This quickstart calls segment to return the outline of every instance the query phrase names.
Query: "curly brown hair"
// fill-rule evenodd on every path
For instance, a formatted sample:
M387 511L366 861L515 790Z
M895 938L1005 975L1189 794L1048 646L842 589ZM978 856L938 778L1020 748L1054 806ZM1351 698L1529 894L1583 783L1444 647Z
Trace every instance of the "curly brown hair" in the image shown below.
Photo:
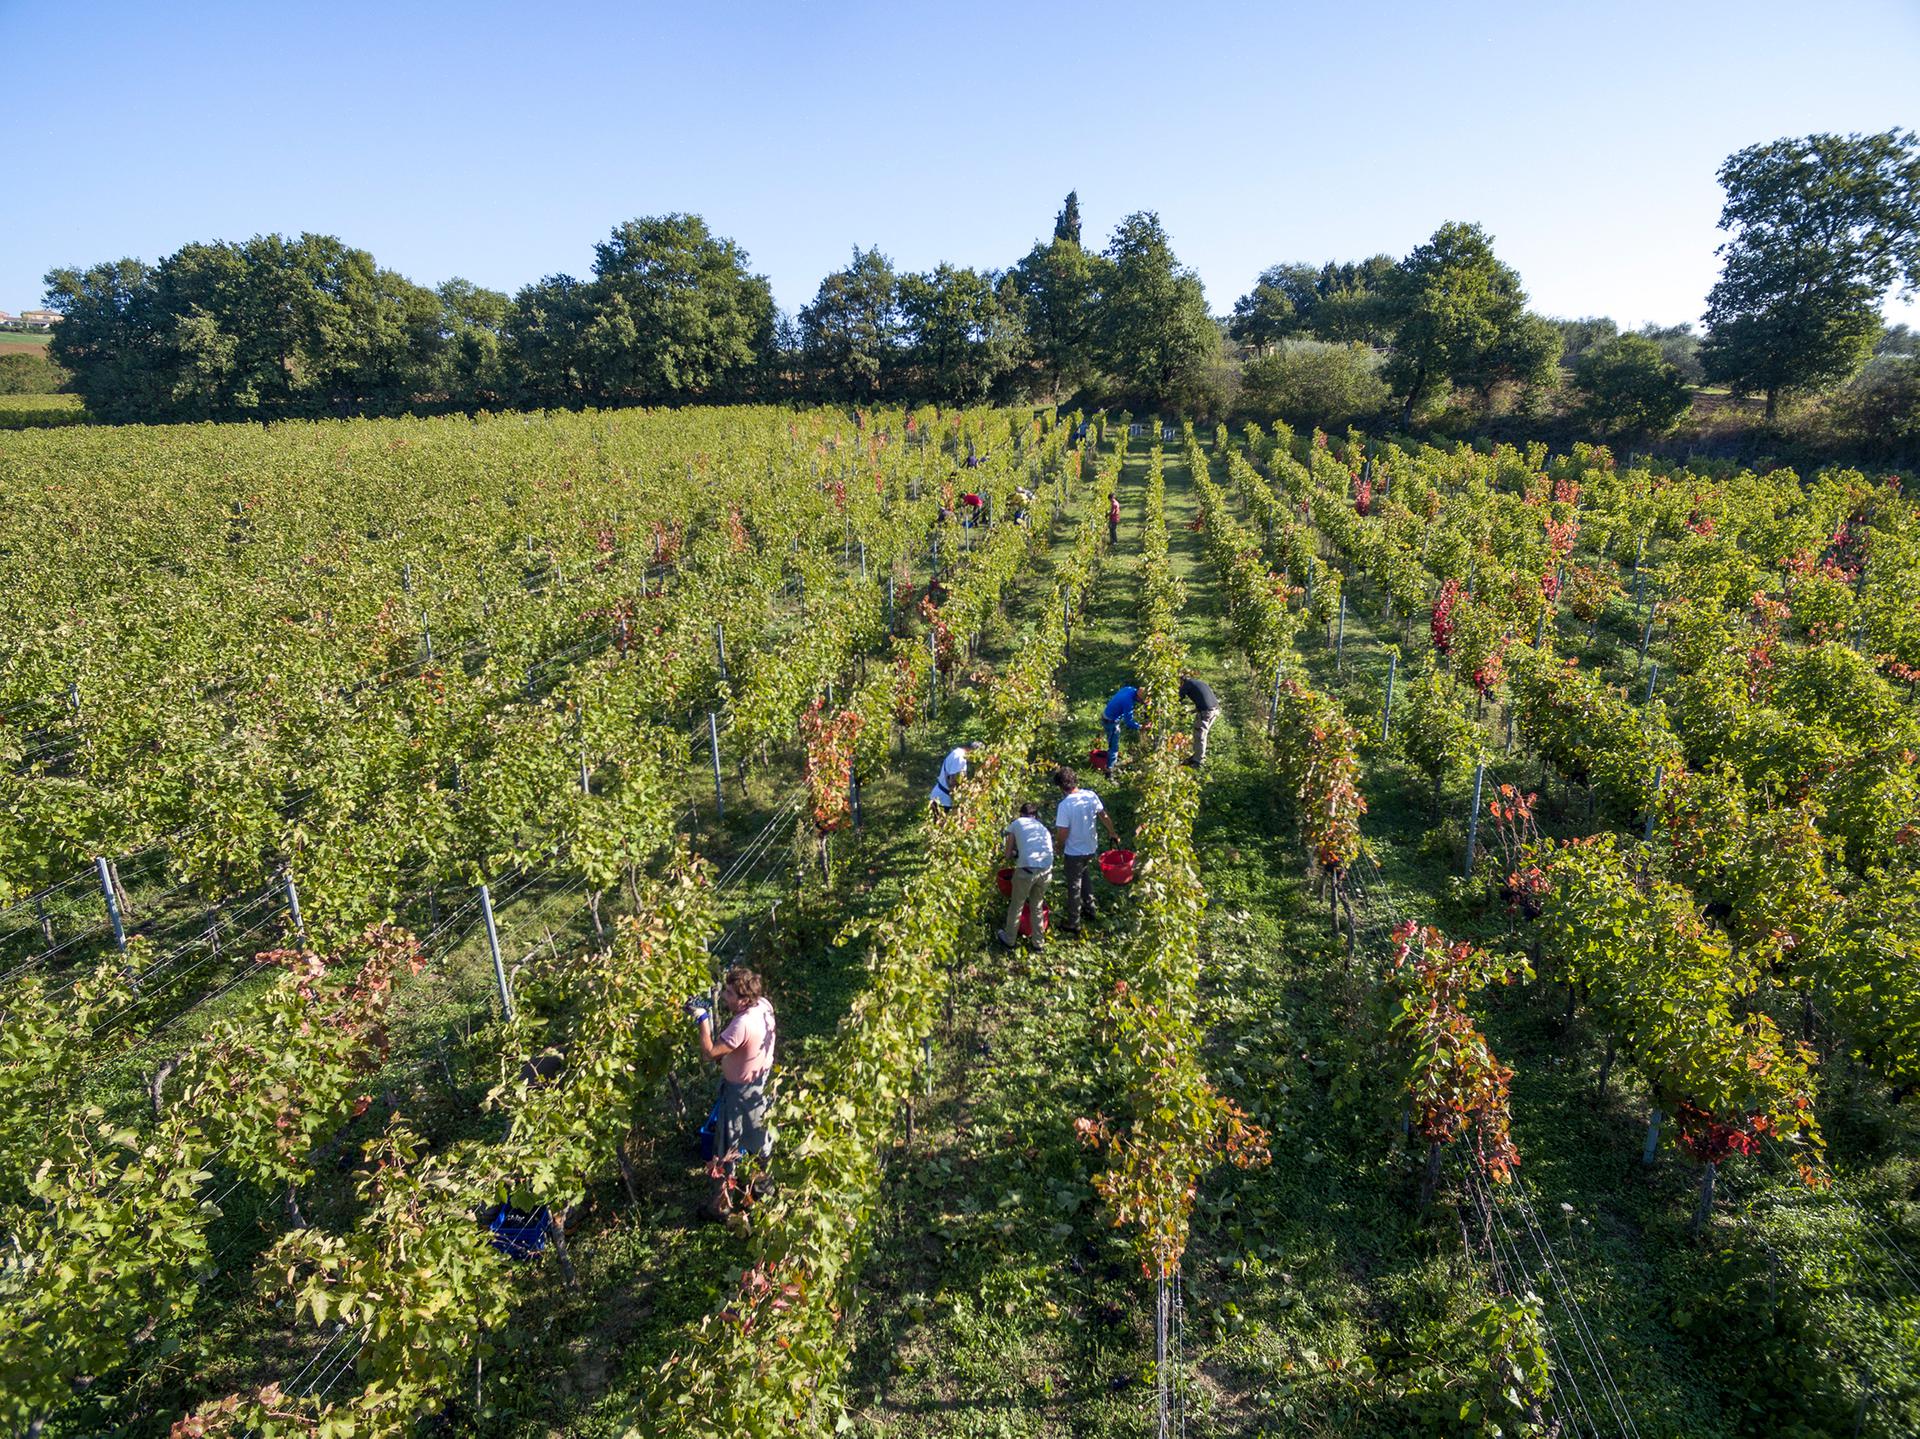
M762 979L754 970L744 967L735 967L728 970L725 977L725 984L731 987L743 1005L751 1005L764 997L764 987Z

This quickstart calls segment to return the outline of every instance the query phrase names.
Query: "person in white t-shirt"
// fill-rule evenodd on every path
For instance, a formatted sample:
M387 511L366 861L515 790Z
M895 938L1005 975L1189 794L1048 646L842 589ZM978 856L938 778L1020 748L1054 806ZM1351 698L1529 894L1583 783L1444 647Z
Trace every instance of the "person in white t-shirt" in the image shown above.
M716 1038L711 1015L703 1000L689 1000L686 1011L697 1021L699 1047L703 1058L718 1061L721 1073L713 1212L723 1214L731 1208L734 1169L741 1159L764 1161L770 1152L768 1081L774 1059L778 1025L758 973L742 966L728 970L720 995L733 1016Z
M1097 918L1088 869L1098 847L1096 820L1117 846L1121 840L1097 793L1079 786L1076 773L1068 766L1059 766L1054 773L1054 780L1063 793L1053 821L1054 834L1063 859L1067 889L1066 914L1061 927L1066 934L1078 936L1082 922Z
M969 753L978 746L976 741L966 741L956 746L947 753L942 762L938 777L930 793L929 803L936 815L952 811L955 798L955 784L967 774Z
M1004 832L1006 854L1013 863L1009 904L1004 925L996 932L996 939L1011 948L1019 943L1018 926L1022 910L1031 905L1029 946L1037 954L1043 946L1041 922L1043 896L1051 877L1054 861L1054 848L1052 835L1038 817L1039 805L1029 802L1022 804L1020 816L1010 823Z

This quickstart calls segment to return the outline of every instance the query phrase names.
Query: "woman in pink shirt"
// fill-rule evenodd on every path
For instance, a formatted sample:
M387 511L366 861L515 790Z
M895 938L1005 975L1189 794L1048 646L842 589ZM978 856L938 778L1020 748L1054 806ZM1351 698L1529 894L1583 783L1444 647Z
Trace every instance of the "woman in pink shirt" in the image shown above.
M720 996L734 1016L716 1038L712 1031L712 1016L703 1008L696 1009L701 1054L720 1064L722 1079L719 1109L715 1210L723 1214L731 1207L729 1191L735 1166L742 1157L763 1161L769 1152L767 1080L773 1064L777 1030L772 1006L765 997L761 978L751 969L736 967L728 971Z

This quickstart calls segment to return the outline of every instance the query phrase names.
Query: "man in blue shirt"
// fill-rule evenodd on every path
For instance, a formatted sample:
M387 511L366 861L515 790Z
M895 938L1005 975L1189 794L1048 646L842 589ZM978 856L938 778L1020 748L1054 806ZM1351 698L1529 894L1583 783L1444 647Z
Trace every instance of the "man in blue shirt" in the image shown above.
M1140 728L1134 716L1134 712L1139 693L1138 686L1128 684L1117 690L1107 703L1103 711L1103 720L1107 742L1109 774L1116 771L1120 760L1120 731L1122 725L1137 732Z

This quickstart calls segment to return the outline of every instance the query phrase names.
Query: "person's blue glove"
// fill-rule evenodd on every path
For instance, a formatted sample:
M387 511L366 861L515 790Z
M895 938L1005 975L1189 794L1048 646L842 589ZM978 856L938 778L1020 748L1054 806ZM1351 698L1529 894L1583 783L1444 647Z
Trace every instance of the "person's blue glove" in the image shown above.
M683 1007L683 1011L689 1019L697 1024L706 1021L710 1018L710 1010L706 1002L698 998L693 998L686 1001Z

